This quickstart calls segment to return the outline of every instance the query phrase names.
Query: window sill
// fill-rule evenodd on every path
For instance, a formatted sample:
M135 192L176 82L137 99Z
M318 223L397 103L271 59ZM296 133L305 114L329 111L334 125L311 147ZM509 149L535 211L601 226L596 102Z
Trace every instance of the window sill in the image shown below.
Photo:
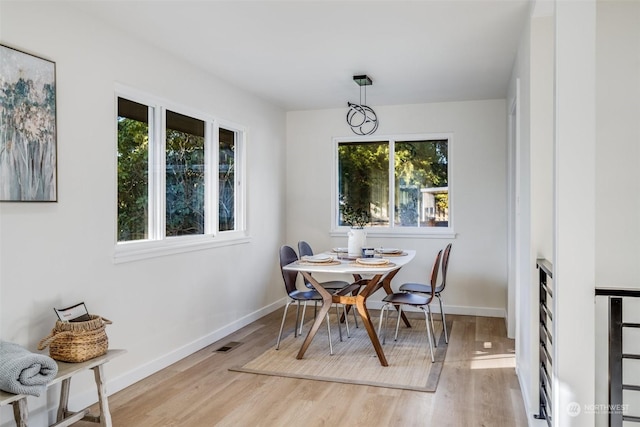
M387 228L365 227L367 237L386 238L417 238L440 239L451 239L456 238L456 234L453 229L441 227L409 228L397 228L391 229ZM349 231L349 227L341 227L331 231L329 236L336 237L343 237Z
M187 252L203 250L213 248L249 243L251 239L244 233L234 233L230 235L220 236L214 236L210 235L170 238L160 241L151 241L147 240L143 241L116 243L113 260L114 264L124 263Z

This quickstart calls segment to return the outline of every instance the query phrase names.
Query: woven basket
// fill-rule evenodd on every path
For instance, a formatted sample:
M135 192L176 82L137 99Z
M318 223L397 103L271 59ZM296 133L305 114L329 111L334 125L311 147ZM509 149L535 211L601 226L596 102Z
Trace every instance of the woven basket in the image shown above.
M108 338L106 332L106 325L113 323L109 320L95 315L90 315L91 320L82 322L68 322L56 321L56 324L49 335L41 340L38 346L38 350L42 350L48 346L50 355L53 359L66 362L82 362L102 355L106 353L108 349Z

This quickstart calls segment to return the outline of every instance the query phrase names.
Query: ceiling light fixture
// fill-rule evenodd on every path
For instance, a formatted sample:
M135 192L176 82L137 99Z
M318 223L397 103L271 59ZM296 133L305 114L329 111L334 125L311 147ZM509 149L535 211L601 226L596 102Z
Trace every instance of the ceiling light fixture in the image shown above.
M366 75L357 75L352 78L360 87L360 103L356 104L348 102L349 109L346 118L348 124L354 133L360 135L369 135L374 133L378 127L378 121L376 113L371 108L366 105L366 86L372 85L372 79ZM364 89L364 105L362 101L362 95Z

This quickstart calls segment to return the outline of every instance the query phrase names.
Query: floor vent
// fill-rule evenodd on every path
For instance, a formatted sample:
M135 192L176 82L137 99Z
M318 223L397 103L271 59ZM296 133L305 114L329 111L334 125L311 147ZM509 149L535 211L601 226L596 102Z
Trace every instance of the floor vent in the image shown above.
M232 350L243 343L240 342L230 342L215 350L217 352L228 352Z

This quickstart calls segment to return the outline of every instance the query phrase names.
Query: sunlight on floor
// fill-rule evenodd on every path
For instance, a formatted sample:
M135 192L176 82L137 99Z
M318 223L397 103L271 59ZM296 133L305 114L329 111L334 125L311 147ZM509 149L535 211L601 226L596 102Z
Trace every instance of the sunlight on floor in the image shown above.
M511 368L515 368L515 353L505 354L491 354L487 351L478 350L474 352L474 356L471 361L470 369L492 369ZM493 347L491 342L485 342L482 348L489 350Z

